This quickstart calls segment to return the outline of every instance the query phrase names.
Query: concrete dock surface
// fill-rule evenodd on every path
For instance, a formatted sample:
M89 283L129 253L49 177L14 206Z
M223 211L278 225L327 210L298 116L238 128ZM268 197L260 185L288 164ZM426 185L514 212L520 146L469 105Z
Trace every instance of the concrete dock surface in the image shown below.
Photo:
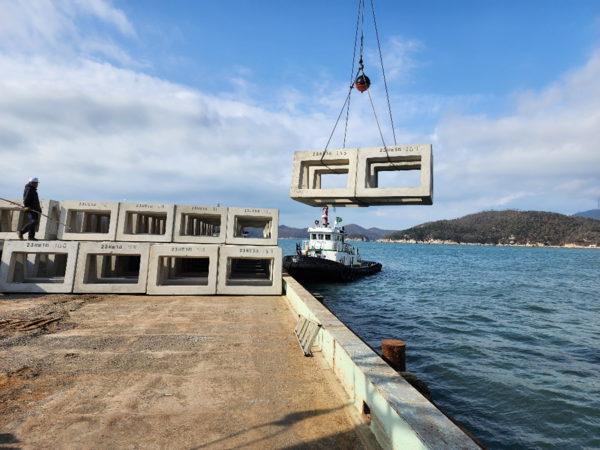
M378 448L378 444L356 417L339 382L318 356L305 358L293 333L296 320L283 296L247 297L172 297L121 295L37 295L0 294L0 449L349 449ZM40 318L58 318L40 327Z

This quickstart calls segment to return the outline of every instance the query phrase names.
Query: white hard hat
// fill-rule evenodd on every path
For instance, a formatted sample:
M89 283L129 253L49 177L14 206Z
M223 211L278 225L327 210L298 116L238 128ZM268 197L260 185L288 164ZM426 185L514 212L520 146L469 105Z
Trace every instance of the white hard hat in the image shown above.
M30 178L29 181L30 182L40 183L39 182L39 181L37 177L32 177L34 178Z

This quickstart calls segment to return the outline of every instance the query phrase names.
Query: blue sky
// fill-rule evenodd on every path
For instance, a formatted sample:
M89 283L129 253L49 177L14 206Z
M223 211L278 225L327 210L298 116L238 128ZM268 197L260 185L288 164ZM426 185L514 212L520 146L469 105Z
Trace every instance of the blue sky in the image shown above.
M280 224L301 227L311 225L319 211L288 199L294 150L323 150L348 89L358 1L167 1L40 0L24 2L6 0L0 24L0 197L18 198L28 177L39 176L41 197L61 200L135 201L280 208ZM431 206L384 207L337 210L345 222L398 230L431 220L452 218L488 209L546 210L569 214L596 207L600 186L600 1L380 1L375 6L398 144L432 143L434 152L435 204ZM378 146L381 142L366 96L353 95L348 147ZM365 70L373 82L371 93L380 117L387 113L370 10L365 22ZM335 133L330 149L342 147L341 133ZM383 122L384 137L391 141L391 126Z

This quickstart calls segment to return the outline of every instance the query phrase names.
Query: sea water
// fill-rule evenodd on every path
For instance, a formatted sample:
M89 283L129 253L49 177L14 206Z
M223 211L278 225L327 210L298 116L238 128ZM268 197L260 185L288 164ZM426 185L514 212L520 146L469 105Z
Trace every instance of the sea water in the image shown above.
M373 348L380 353L382 339L397 339L405 341L407 370L414 373L428 384L435 402L454 417L491 449L600 449L600 250L446 245L358 243L363 259L382 262L382 273L352 283L305 285L311 292L321 293L328 308ZM296 240L279 240L285 255L294 253Z

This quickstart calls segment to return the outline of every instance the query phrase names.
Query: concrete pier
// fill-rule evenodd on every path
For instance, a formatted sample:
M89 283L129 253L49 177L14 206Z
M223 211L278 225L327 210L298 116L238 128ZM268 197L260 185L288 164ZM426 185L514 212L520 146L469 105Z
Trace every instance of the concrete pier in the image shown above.
M71 312L51 335L47 333L11 347L0 347L0 429L5 442L24 450L45 448L66 449L195 449L212 450L235 449L305 449L351 450L379 448L368 429L353 412L349 400L332 371L325 366L319 357L307 358L302 353L292 332L296 319L282 296L236 297L85 296L31 299L0 295L0 314L7 314L11 308L39 308L42 302L62 301Z

